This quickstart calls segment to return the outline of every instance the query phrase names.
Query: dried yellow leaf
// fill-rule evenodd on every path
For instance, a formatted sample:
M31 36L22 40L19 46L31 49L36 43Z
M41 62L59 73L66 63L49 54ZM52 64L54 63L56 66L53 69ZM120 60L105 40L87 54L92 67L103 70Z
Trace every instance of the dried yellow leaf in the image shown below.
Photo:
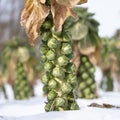
M69 16L74 16L72 17L77 18L76 14L72 11L72 9L67 6L62 5L56 2L56 0L51 0L51 10L53 17L56 31L61 31L62 27L62 26L64 22Z
M66 6L71 7L79 3L81 1L79 0L56 0L56 2L60 4L61 5L62 5Z
M46 6L40 3L41 1L37 0L25 0L25 6L21 14L21 24L25 29L30 41L30 43L33 47L36 39L37 39L39 31L40 31L40 28L46 17L48 16L49 12L49 8ZM42 1L43 2L43 0Z
M40 0L40 2L44 4L46 1L47 0Z
M87 0L79 0L79 4L83 4L87 2Z
M87 0L56 0L56 2L60 4L65 6L72 7L78 4L78 3L81 4L88 2L87 1Z

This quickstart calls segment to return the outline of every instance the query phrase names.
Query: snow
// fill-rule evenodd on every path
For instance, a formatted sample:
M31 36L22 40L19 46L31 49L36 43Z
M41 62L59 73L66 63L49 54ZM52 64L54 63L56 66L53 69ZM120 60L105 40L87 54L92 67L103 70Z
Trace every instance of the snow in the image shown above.
M120 92L116 91L110 92L105 92L99 89L98 92L99 97L98 98L89 100L85 99L78 99L77 101L80 107L80 110L72 111L58 111L46 112L44 111L44 107L46 99L46 96L43 96L42 88L43 84L39 81L38 80L37 85L34 86L35 93L35 97L33 97L28 100L15 100L14 101L12 92L10 92L11 89L9 85L4 86L9 90L9 99L7 100L5 100L3 94L0 100L0 120L120 120L120 108L101 108L91 107L87 106L90 105L92 103L102 104L104 103L113 105L118 106L120 106ZM99 75L102 79L102 75L99 70L96 70L96 74L94 75ZM98 77L96 77L98 83L98 85L101 79ZM100 75L98 74L99 72L100 74Z
M34 97L28 100L21 100L6 101L5 103L1 103L0 106L0 120L67 120L76 120L80 119L89 120L120 120L120 109L114 108L109 108L111 109L106 108L102 108L88 107L91 103L96 103L100 104L104 103L120 106L120 92L105 92L101 91L100 93L100 97L96 99L90 100L82 99L78 99L77 101L80 107L80 110L74 111L50 112L45 112L44 109L44 102L46 101L46 97L44 96Z

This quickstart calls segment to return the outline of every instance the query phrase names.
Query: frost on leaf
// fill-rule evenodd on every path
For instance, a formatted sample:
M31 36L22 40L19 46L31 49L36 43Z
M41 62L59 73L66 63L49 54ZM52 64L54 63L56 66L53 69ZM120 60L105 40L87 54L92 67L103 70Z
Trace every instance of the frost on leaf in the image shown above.
M69 16L74 16L72 17L77 18L76 14L74 13L70 7L60 4L55 0L51 0L51 10L53 17L56 31L61 31L62 27L62 26L64 22Z
M49 8L43 4L41 4L41 2L45 2L45 0L25 0L25 6L21 14L21 24L25 29L30 41L30 43L33 47L35 42L35 41L38 36L38 34L40 30L40 28L46 17L48 16L49 12Z

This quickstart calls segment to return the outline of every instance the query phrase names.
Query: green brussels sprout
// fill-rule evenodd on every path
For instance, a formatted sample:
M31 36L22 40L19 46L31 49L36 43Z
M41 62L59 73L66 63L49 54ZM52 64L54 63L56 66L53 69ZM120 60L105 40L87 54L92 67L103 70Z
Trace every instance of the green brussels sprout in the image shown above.
M57 95L58 94L54 91L49 91L47 97L47 99L51 101L54 100Z
M61 51L62 49L62 53L68 55L66 54L71 54L72 52L72 48L70 44L68 43L63 43L62 46Z
M79 73L81 73L85 72L85 70L84 66L80 65L79 70L78 69Z
M90 90L91 89L87 88L83 90L84 94L86 95L90 94Z
M46 30L52 29L51 28L53 25L51 20L44 20L46 21L42 24L42 28L44 28Z
M42 55L41 58L42 62L45 62L47 60L46 55Z
M47 84L49 80L48 74L44 74L41 79L42 83L46 85L47 85Z
M86 81L86 82L88 85L92 84L93 81L92 78L88 78Z
M59 42L56 38L53 38L49 39L49 40L47 44L49 48L54 49L58 47Z
M54 68L52 73L54 77L59 78L64 78L65 77L65 73L63 69L60 67L56 67Z
M51 50L49 50L46 55L46 58L49 60L54 60L56 55L55 52L54 52Z
M79 85L80 90L81 89L84 89L86 86L87 85L83 82L82 81Z
M49 102L48 104L47 102L44 108L46 112L49 112L51 108L52 104L52 103Z
M47 45L42 43L40 46L40 52L42 52L42 54L46 54L47 53L49 49L48 49Z
M84 97L83 93L80 92L82 91L78 92L77 94L79 98L83 98Z
M76 85L77 81L77 79L76 75L72 74L68 74L67 77L68 82L72 85Z
M86 68L90 68L91 67L91 63L89 62L85 62L85 64L84 64Z
M91 89L94 90L96 89L96 84L95 83L91 85Z
M81 77L83 78L81 79L86 79L90 76L85 72L83 72Z
M95 70L95 69L96 68L92 67L88 69L88 72L92 74L94 74Z
M51 34L49 31L44 31L46 32L42 32L41 35L42 41L47 42L49 38L51 38L52 35Z
M49 90L49 87L46 85L44 85L43 88L43 92L46 94L48 94Z
M67 33L65 33L62 40L65 42L71 42L72 36L68 31Z
M88 59L86 56L82 56L81 58L81 62L85 63L86 61L87 63Z
M63 55L59 57L58 60L58 64L61 66L66 66L68 64L69 60L65 55Z
M70 110L79 110L79 107L77 103L72 103L70 106Z
M69 94L72 90L72 86L68 83L63 83L61 87L63 89L61 89L64 94Z
M55 30L55 26L54 25L51 29L52 34L59 37L61 36L61 32L62 31L58 32Z
M57 87L57 81L56 81L52 79L52 81L51 79L48 83L49 88L53 89Z
M57 99L56 97L55 105L56 103L56 107L61 107L65 106L65 102L66 103L65 99L61 98L63 97L58 97Z
M89 95L89 99L97 98L96 97L96 95L92 93L90 94Z
M49 71L48 72L52 70L54 68L54 64L52 62L48 61L46 63L45 61L44 67L45 71Z
M66 67L66 72L69 73L75 73L76 69L76 68L75 64L71 63L68 63Z

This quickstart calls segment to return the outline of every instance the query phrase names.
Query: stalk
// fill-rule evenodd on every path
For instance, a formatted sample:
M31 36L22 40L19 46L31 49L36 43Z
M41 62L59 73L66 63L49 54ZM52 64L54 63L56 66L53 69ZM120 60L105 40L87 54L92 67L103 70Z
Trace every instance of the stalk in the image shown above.
M50 14L46 19L41 28L41 36L42 42L40 46L40 50L42 54L42 56L41 57L44 64L44 67L45 73L42 77L41 79L44 85L43 89L44 91L47 95L47 101L45 107L45 111L49 112L50 111L54 111L73 110L78 110L79 108L78 104L76 102L75 97L76 99L74 92L77 81L77 77L74 75L75 73L76 68L74 64L70 62L73 55L72 51L71 40L71 35L69 31L63 27L61 32L56 32L54 28L53 21L53 20Z
M89 60L88 56L82 55L81 54L80 66L79 66L77 75L78 79L78 85L77 94L79 98L81 98L92 99L97 97L96 92L96 84L94 78L94 74L95 70L94 66Z
M30 98L33 94L33 90L32 86L31 86L28 84L27 75L24 69L23 63L19 61L18 61L16 65L16 78L15 83L13 87L14 91L15 99L22 100L22 99L26 99Z

